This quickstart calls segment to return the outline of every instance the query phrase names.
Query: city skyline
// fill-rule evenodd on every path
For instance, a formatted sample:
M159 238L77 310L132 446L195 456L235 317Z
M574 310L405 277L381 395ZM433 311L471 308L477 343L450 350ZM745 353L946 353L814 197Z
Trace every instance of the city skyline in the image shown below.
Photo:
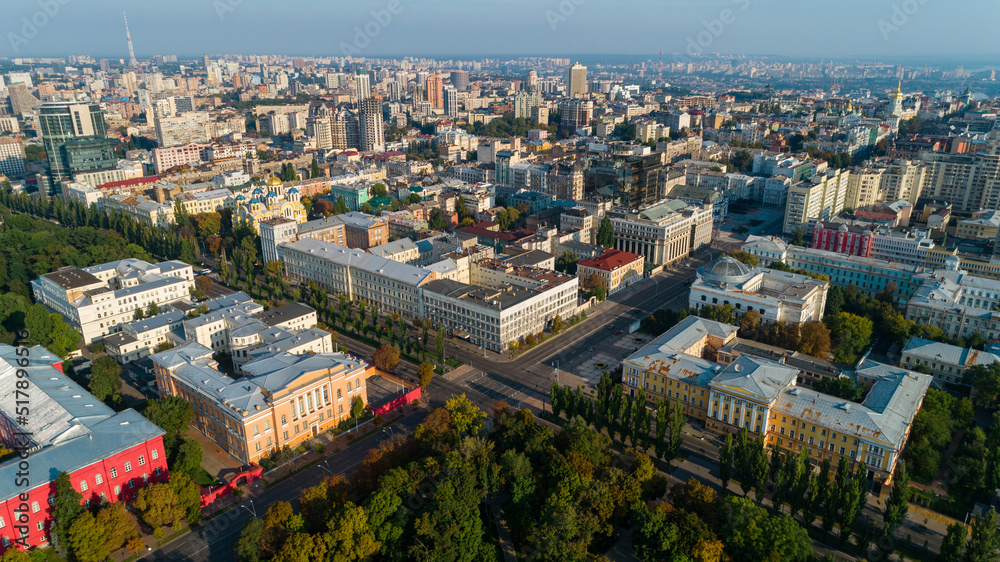
M305 0L271 4L256 0L180 1L165 5L147 5L118 1L103 3L98 11L92 2L68 3L46 13L38 3L19 0L6 6L6 41L0 42L0 57L45 57L85 54L100 57L129 58L121 12L128 9L130 30L139 59L156 54L175 54L186 58L211 53L376 57L420 54L435 57L527 56L544 53L552 56L599 55L689 56L713 53L824 59L887 57L948 57L981 58L999 53L988 39L990 18L962 18L946 4L909 0L875 4L852 0L830 4L809 1L792 11L772 0L723 0L670 2L659 5L643 0L624 3L606 0L514 1L504 3L501 11L481 1L436 0L432 6L413 9L408 0L356 3L336 7ZM996 6L983 0L969 0L961 13L996 12ZM616 29L608 30L608 22L617 22ZM102 30L98 33L84 33L80 30ZM490 25L475 25L489 18Z

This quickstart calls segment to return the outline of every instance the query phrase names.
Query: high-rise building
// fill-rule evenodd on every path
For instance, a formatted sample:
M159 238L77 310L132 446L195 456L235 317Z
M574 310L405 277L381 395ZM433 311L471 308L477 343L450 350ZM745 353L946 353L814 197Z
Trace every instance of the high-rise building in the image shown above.
M587 94L587 67L575 62L567 71L566 90L566 95L572 97L583 96Z
M952 202L954 211L969 214L984 209L1000 209L1000 129L993 128L985 144L977 145L976 154L955 154L939 152L922 152L919 158L929 166L922 196Z
M575 99L564 99L559 103L560 113L560 127L565 130L574 131L579 128L588 126L593 118L593 110L594 106L592 101Z
M107 138L107 126L99 103L90 101L72 102L45 102L40 106L39 118L43 143L50 165L50 173L43 190L48 195L58 195L61 181L72 179L73 174L81 172L114 169L117 165L117 158L114 152L115 140Z
M169 147L209 141L207 133L208 112L189 112L176 117L156 117L155 126L158 144L162 147Z
M376 97L363 100L359 103L358 127L360 135L360 150L366 152L384 152L385 146L383 125L382 104L380 98Z
M458 114L458 91L452 86L450 85L443 88L443 106L445 110L445 114L450 117L456 117Z
M532 92L536 91L538 87L538 78L537 71L533 70L530 70L527 75L527 89Z
M435 109L440 109L444 107L443 102L443 83L441 77L435 73L427 77L426 84L426 93L427 97L426 101L430 102L431 106Z
M468 71L462 70L451 71L450 79L453 86L460 91L467 89L469 86L469 75Z
M359 103L363 100L369 99L371 95L370 77L366 74L357 74L355 77L355 95Z
M845 209L850 175L847 170L829 170L824 174L820 174L791 186L787 196L783 233L791 235L801 228L806 235L810 235L813 228L819 220L829 220Z
M532 110L540 105L541 99L537 94L530 94L523 92L519 92L514 99L514 117L519 118L532 119Z
M29 91L27 83L13 83L8 86L8 95L12 114L18 116L31 111L39 102Z

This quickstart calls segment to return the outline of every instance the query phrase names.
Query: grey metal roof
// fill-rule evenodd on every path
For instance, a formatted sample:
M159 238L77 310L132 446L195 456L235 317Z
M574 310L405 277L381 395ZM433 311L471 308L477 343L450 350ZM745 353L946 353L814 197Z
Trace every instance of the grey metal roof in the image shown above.
M37 345L29 350L29 365L23 368L29 372L30 384L31 418L21 427L32 434L36 447L30 454L31 482L35 487L45 485L63 471L71 472L107 458L163 434L163 430L133 410L129 409L116 413L53 366L62 360ZM18 357L14 347L0 344L0 409L12 420L16 420L14 386L17 379L14 363ZM26 490L17 485L18 459L13 459L0 466L0 498L10 498Z
M307 316L316 312L312 307L302 303L291 303L269 310L260 312L255 315L255 318L270 326L280 324L299 317Z
M282 244L282 247L308 254L313 255L320 259L332 262L342 266L377 274L395 281L414 286L420 286L432 273L428 270L403 263L390 260L365 252L310 238L304 238L297 241Z
M389 259L393 256L400 253L413 251L415 250L419 252L414 242L408 238L401 238L401 239L369 248L368 251L377 256Z
M965 348L915 337L911 337L907 342L903 350L905 354L960 366L987 365L1000 360L1000 356L988 352Z
M742 395L749 398L769 403L773 402L785 388L796 381L799 372L797 368L787 366L777 362L741 354L712 381L711 386L719 388L731 394Z

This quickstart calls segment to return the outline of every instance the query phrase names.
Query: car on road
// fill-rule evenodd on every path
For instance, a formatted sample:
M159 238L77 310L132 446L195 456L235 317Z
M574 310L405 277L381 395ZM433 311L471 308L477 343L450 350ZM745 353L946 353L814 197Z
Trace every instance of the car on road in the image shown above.
M615 335L622 335L622 330L616 330L615 333Z
M593 346L589 346L587 349L588 352L592 352L594 351L594 347Z
M212 270L207 268L199 271L199 274L204 275L208 275L212 273Z

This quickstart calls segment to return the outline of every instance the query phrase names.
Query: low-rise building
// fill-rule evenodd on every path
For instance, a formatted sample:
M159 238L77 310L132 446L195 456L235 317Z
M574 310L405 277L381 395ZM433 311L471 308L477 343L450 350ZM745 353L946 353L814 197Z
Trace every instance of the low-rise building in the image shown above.
M640 387L651 401L666 399L680 404L686 415L704 423L708 429L725 434L735 433L745 427L751 435L762 434L767 444L795 454L805 450L812 465L816 466L828 459L835 465L845 458L864 469L868 480L881 483L889 483L925 394L932 380L930 376L871 362L860 364L858 376L873 383L862 403L856 403L798 386L800 368L777 361L745 354L726 356L726 364L715 362L736 340L737 327L694 317L688 317L623 361L623 385L633 397Z
M829 283L806 276L769 269L752 267L729 257L722 257L699 268L696 279L691 286L689 298L689 307L695 310L707 305L732 305L737 315L756 310L764 321L796 323L823 320Z
M607 215L611 222L614 232L614 249L644 255L646 262L655 265L669 265L686 258L693 252L711 244L713 221L712 204L690 205L684 201L676 199L670 199L652 206L637 213L621 209L609 211Z
M363 213L353 211L339 216L345 225L346 244L349 248L366 249L380 245L389 241L389 226L386 220Z
M292 448L351 417L352 403L357 399L367 404L367 376L373 372L366 363L342 353L309 353L297 355L286 352L275 352L242 365L245 377L235 380L221 372L212 357L213 351L199 343L191 343L152 356L160 396L177 396L195 405L195 416L192 425L230 455L245 463L256 462L287 446Z
M127 259L81 269L69 266L41 276L31 284L35 300L61 315L68 324L81 333L84 342L88 344L120 329L121 324L134 320L136 310L145 309L151 304L162 306L187 298L194 285L193 269L190 265L174 260L153 265L138 259Z
M911 337L907 342L901 354L900 365L904 369L914 370L923 365L933 377L941 383L954 384L966 384L964 380L965 371L971 367L979 365L989 365L1000 360L1000 356L987 352L933 341L915 337Z
M1000 211L994 210L982 210L973 214L972 218L958 221L955 233L955 238L969 238L995 240L1000 232Z
M610 249L596 258L580 260L577 263L577 275L582 285L593 273L604 279L608 296L628 287L644 278L644 268L645 258L639 254Z
M36 346L28 349L0 343L0 412L3 418L2 441L7 448L29 451L30 461L16 455L0 465L0 542L5 550L15 544L28 548L48 546L54 516L55 480L59 473L66 472L74 490L82 495L85 506L90 507L106 502L130 501L147 484L167 481L167 460L162 438L164 431L131 408L117 413L62 372L62 361L46 349ZM31 380L30 398L32 415L45 416L28 424L23 421L23 391L15 391L23 380ZM28 463L31 467L30 476L25 476Z

